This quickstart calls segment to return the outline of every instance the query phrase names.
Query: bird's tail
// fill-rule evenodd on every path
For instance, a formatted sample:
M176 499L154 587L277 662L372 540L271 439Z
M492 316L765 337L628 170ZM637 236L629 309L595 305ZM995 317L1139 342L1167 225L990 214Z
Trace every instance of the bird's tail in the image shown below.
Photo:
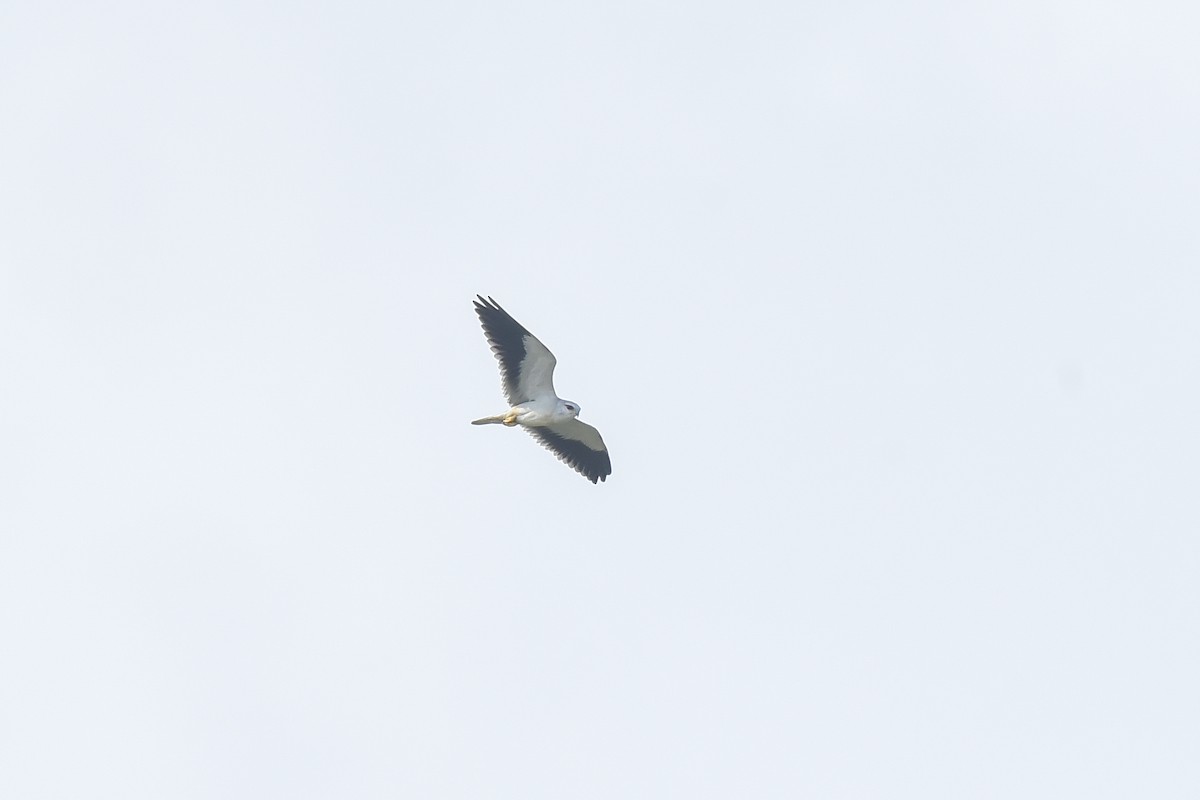
M501 414L496 416L491 416L471 421L471 425L499 424L503 424L503 417Z

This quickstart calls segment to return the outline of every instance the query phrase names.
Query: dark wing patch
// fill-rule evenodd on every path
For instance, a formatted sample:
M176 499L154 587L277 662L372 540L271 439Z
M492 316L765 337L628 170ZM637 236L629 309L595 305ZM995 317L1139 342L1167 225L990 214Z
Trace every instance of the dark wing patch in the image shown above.
M504 391L511 405L515 406L530 399L518 396L517 389L521 374L521 365L526 355L525 336L531 335L528 331L492 299L477 295L478 299L473 302L488 342L500 365Z
M545 447L555 453L558 458L595 484L599 481L604 481L612 472L610 456L606 450L594 450L577 440L567 438L555 433L544 427L526 427L527 431Z

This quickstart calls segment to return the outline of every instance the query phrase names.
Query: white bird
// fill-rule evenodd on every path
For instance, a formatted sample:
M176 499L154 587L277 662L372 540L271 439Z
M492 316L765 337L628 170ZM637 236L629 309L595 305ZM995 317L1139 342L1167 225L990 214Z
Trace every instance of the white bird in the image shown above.
M503 390L511 407L502 414L474 420L473 425L500 424L511 427L519 424L561 460L592 482L603 481L612 471L609 455L599 432L593 427L576 419L581 410L579 404L557 397L552 382L556 359L544 345L493 300L477 295L474 305L491 348L500 365Z

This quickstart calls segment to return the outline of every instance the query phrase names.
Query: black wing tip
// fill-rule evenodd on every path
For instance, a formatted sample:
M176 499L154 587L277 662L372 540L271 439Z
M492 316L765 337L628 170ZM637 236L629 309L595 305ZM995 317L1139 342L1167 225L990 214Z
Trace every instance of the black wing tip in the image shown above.
M512 318L510 314L493 299L489 296L485 298L483 295L477 295L473 303L476 312L482 322L486 322L491 321L496 323L500 323L510 319L515 326L524 328Z
M474 308L487 333L493 336L498 333L503 334L505 327L517 332L522 336L529 335L529 331L512 317L508 312L489 296L485 298L481 295L476 295L477 299L473 301ZM522 353L524 348L522 343Z
M611 460L606 449L605 451L601 451L604 456L604 462L602 468L605 471L595 470L590 477L593 483L597 483L597 477L600 482L604 482L608 476L612 474Z
M525 428L537 441L553 453L559 460L586 479L594 484L604 481L612 472L611 460L607 450L593 450L577 440L569 439L540 427Z

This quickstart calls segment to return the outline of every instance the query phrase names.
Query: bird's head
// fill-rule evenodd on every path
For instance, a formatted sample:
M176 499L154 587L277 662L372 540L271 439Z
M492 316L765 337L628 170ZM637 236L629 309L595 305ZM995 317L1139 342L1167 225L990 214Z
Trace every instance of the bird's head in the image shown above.
M561 400L559 406L560 413L568 417L573 418L577 417L581 409L579 405L573 401Z

